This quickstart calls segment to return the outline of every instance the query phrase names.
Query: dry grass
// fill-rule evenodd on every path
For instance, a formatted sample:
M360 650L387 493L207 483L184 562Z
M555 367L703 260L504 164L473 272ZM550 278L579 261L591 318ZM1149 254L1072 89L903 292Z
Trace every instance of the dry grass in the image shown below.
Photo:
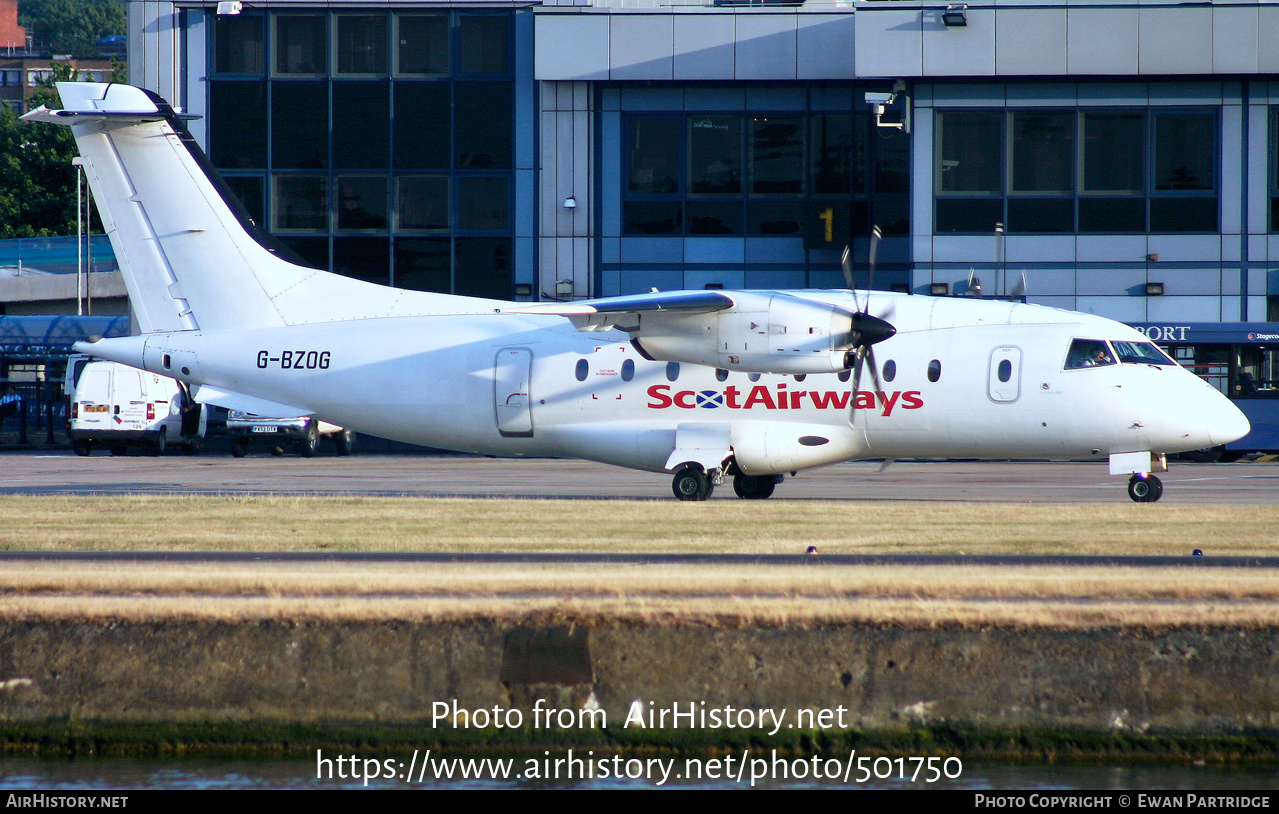
M1088 505L718 501L702 504L655 501L480 500L364 497L194 496L62 497L0 496L0 548L56 550L216 550L549 551L801 553L812 543L825 552L1108 554L1187 554L1195 547L1214 555L1279 555L1279 543L1263 530L1279 528L1279 506L1192 507L1133 504ZM1241 534L1241 528L1264 531Z
M993 625L1050 628L1092 628L1134 625L1274 626L1279 623L1279 574L1275 570L1080 568L1048 566L878 566L874 567L770 566L517 565L500 567L455 564L422 566L305 564L197 565L34 563L6 568L0 575L0 618L47 618L361 620L527 619L728 625L748 624L807 625L854 622L932 627Z
M445 620L483 618L734 625L814 625L848 622L921 626L1024 626L1054 628L1193 625L1279 626L1279 571L1219 568L902 566L526 565L151 564L11 563L0 570L0 618ZM600 551L798 553L814 543L825 553L1186 554L1195 547L1214 555L1277 555L1279 547L1264 531L1241 535L1238 530L1279 528L1279 507L1220 508L1146 505L936 504L805 502L544 501L347 497L241 497L153 496L60 498L0 496L0 548L53 550L466 551Z

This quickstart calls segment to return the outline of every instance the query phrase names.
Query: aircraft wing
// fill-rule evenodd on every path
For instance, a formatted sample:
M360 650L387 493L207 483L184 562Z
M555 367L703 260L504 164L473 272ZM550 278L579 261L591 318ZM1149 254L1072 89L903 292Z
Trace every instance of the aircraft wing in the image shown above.
M852 291L819 299L781 291L701 291L695 290L644 294L567 303L528 304L501 309L502 313L557 315L568 318L579 331L604 331L615 328L629 333L633 347L648 359L694 363L747 372L776 373L816 373L840 371L850 366L850 350L889 338L895 330L884 320L859 312Z
M675 291L588 300L574 303L543 303L502 309L503 313L564 316L570 320L579 331L604 331L615 327L633 333L638 330L641 315L679 315L708 314L733 308L736 302L728 295L715 291Z

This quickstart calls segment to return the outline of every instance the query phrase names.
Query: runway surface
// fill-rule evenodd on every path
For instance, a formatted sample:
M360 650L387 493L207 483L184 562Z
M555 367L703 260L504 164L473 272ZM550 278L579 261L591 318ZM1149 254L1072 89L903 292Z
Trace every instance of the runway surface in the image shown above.
M218 456L115 457L98 454L85 458L66 453L7 452L0 455L0 494L275 494L567 499L673 499L669 475L638 472L583 461L500 459L437 455L398 455L304 458L260 456L240 459ZM804 471L780 484L771 500L957 501L974 502L1127 503L1126 476L1112 476L1104 463L899 462L880 472L879 462L857 462ZM1279 502L1279 463L1203 464L1172 462L1170 471L1159 475L1166 487L1160 505L1272 505ZM717 488L711 500L737 500L729 482Z

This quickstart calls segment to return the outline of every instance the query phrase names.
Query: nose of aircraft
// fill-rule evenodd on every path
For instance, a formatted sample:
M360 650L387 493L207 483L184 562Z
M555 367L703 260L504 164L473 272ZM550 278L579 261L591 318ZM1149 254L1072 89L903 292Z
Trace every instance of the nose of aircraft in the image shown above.
M1220 396L1213 405L1208 417L1208 434L1213 446L1222 445L1239 439L1247 435L1251 429L1250 422L1240 409L1227 398Z

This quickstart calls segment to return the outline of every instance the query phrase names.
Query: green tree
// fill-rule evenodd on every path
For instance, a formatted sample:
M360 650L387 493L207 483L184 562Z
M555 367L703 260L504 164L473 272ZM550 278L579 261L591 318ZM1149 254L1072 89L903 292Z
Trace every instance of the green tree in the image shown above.
M66 54L84 56L96 54L98 49L93 45L94 41L106 36L125 33L126 27L125 5L121 0L19 0L19 24L25 27L35 43L55 54Z
M74 235L76 230L76 171L70 162L78 153L69 128L39 123L29 124L19 121L16 113L6 106L0 106L0 238ZM46 104L52 107L60 107L56 91L50 83L37 90L32 99L32 105ZM70 65L55 64L53 81L70 81Z

